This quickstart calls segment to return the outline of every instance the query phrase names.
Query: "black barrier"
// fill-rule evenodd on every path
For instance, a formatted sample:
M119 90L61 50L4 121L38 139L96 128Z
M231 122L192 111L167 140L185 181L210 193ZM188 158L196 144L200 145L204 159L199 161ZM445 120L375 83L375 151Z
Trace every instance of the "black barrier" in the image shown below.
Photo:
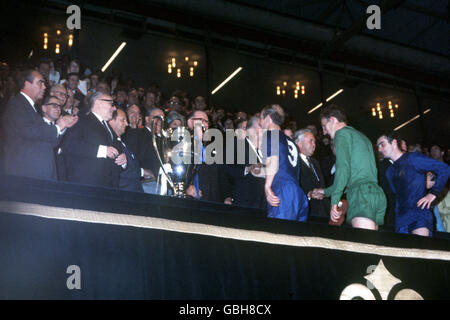
M8 176L2 176L0 184L0 299L184 299L219 300L226 299L285 300L308 299L348 299L352 298L377 299L448 299L450 295L450 243L448 239L431 238L337 227L312 223L302 223L264 218L264 211L192 200L179 199Z

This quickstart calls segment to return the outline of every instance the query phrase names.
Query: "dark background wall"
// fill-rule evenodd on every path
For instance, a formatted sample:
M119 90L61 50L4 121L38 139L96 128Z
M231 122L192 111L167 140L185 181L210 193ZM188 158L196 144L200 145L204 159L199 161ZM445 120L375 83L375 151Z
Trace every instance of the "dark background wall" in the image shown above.
M356 79L347 73L324 68L321 76L317 65L282 62L269 54L264 55L265 49L250 52L238 44L234 47L224 46L217 42L191 39L176 31L171 34L164 33L156 28L149 28L144 32L120 23L120 19L109 20L98 17L84 15L82 10L82 25L77 46L69 52L63 43L62 52L77 56L85 66L99 70L109 58L122 41L128 44L107 71L107 75L116 70L120 70L125 78L134 79L137 85L145 86L152 82L157 83L167 96L176 89L188 91L192 96L201 95L208 97L211 106L226 108L232 111L243 110L251 113L259 111L265 104L278 103L297 121L299 127L312 123L318 124L319 110L307 115L307 111L341 88L345 91L332 101L345 108L350 117L350 124L361 130L374 140L380 132L391 130L425 110L431 108L430 112L401 129L401 133L411 142L437 143L448 147L450 127L450 112L449 100L440 96L422 93L419 101L417 91L413 88L407 88L376 80L376 77ZM32 49L34 54L29 63L43 54L55 58L53 43L50 37L50 49L46 53L42 48L42 34L47 31L54 32L58 27L67 32L65 23L68 16L64 10L37 6L29 1L2 3L0 26L2 43L0 54L0 60L6 60L12 65L26 59ZM185 73L181 79L167 73L167 65L171 56L182 59L186 54L200 62L195 77L190 79ZM292 90L286 97L276 96L276 85L280 85L285 80L292 86L297 80L306 86L306 95L294 100ZM383 121L371 115L371 108L378 101L385 105L389 99L401 106L392 120L385 110ZM243 69L236 77L214 95L208 94L240 65ZM205 29L206 38L214 36Z

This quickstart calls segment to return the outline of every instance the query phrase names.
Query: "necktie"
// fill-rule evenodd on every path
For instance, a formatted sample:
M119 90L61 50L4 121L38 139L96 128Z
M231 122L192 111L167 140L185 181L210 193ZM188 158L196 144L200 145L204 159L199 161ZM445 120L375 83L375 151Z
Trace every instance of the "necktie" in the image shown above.
M317 180L320 181L320 180L315 169L310 157L307 157L309 164L310 168L313 170L314 174L315 175Z
M113 136L110 130L108 125L107 125L106 121L103 120L102 123L105 128L105 129L108 133L109 139L110 137L110 142L114 141L113 140Z

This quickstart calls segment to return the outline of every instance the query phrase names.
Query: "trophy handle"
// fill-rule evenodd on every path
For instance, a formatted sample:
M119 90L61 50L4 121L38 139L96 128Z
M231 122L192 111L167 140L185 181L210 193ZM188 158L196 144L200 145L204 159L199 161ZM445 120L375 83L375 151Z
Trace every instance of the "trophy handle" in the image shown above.
M163 162L159 153L159 151L157 147L156 138L156 136L153 131L152 134L152 139L153 145L155 149L157 156L161 165L161 168L163 172L167 179L167 180L172 188L174 188L174 184L171 178L167 173L165 170Z

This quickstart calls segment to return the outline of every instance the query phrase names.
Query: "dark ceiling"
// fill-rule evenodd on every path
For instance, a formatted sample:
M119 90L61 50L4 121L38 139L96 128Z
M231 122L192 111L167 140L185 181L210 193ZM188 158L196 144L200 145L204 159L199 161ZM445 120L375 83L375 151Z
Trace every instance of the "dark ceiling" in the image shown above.
M147 35L198 45L213 54L215 59L225 63L206 75L206 90L227 75L228 69L239 59L245 62L247 72L240 75L215 101L226 106L236 104L238 108L249 94L239 88L260 78L269 80L277 76L301 71L312 79L324 75L325 81L317 79L315 87L307 97L299 115L306 121L316 120L317 115L307 118L303 109L312 107L342 86L346 88L346 92L337 98L338 103L347 103L361 107L350 111L362 127L373 127L374 135L380 127L380 122L370 118L366 109L373 99L394 95L401 100L402 111L388 126L393 127L417 114L419 109L433 106L433 110L445 111L450 103L450 76L448 0L382 0L378 1L356 0L180 0L134 0L120 1L102 0L80 1L48 0L23 0L12 3L2 2L0 6L4 17L13 5L15 12L22 12L19 7L33 8L62 15L63 20L66 7L74 2L80 6L84 18L121 30L120 37L131 39L127 52L139 50L139 45L151 43ZM432 135L447 143L450 124L448 112L442 118L435 111L428 113L429 123L422 122L420 127L410 126L411 135L417 137L415 130L423 131L426 126L437 130ZM367 17L366 8L372 4L380 5L382 15L381 30L368 30L366 26ZM15 26L16 18L0 20L0 32L19 35L25 25ZM259 87L249 90L262 99L273 99L265 91L273 90L271 85L263 90ZM131 64L123 58L116 61L116 66L126 66ZM160 40L161 48L157 49L149 46L155 56L167 41ZM114 37L110 36L104 46L108 52ZM152 67L149 62L140 60L140 67ZM436 120L441 121L442 126L428 126ZM33 25L33 17L21 19ZM263 73L260 69L265 63L268 67ZM247 57L259 57L258 63ZM135 52L134 58L140 57L146 59ZM103 51L95 54L103 56Z
M405 1L397 1L396 5L390 11L383 15L381 30L372 31L365 28L360 29L359 32L388 41L448 56L450 51L449 30L449 3L445 0L409 0ZM232 2L267 10L279 14L326 25L341 30L351 29L358 21L367 17L366 8L374 4L381 6L384 1L380 0L370 1L364 0L239 0L227 0Z

